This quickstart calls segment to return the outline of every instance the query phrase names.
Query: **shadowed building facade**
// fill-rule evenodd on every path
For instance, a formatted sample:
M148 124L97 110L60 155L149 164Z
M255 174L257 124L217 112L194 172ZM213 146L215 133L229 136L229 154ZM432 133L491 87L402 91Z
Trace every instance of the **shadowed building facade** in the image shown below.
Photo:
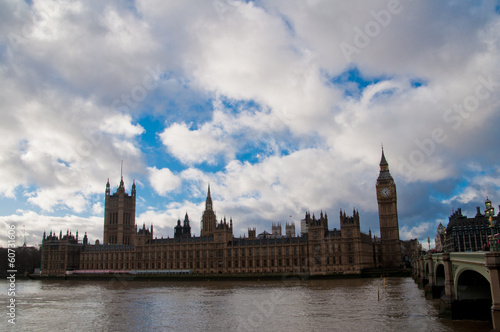
M491 236L491 228L488 218L483 214L481 212L478 206L476 214L472 219L463 215L460 207L449 216L449 222L443 235L444 247L448 252L456 252L479 251L484 250L486 244L489 244L488 236ZM494 226L494 234L498 233L500 228L500 205L499 208L499 213L497 216L493 216Z
M237 238L233 236L233 221L225 218L218 221L214 209L209 185L201 225L200 236L191 235L190 218L185 214L183 225L179 219L172 238L153 238L153 226L149 229L144 225L139 230L135 224L135 182L130 196L126 193L122 178L116 193L111 195L108 182L106 186L106 195L103 243L88 244L86 236L82 242L70 236L44 236L42 247L42 276L63 275L70 273L126 273L130 271L140 271L153 274L180 271L198 274L308 273L312 275L321 275L341 273L358 274L363 270L383 266L398 266L402 263L397 216L395 184L388 171L388 165L382 152L381 170L377 184L381 233L381 240L360 231L360 220L358 211L353 209L352 216L341 210L339 217L340 229L330 229L327 213L320 212L319 216L306 212L304 221L308 232L296 237L294 224L286 224L286 234L282 236L281 223L273 223L272 233L263 232L257 236L255 228L248 229L248 236ZM390 194L386 193L384 188L389 188Z

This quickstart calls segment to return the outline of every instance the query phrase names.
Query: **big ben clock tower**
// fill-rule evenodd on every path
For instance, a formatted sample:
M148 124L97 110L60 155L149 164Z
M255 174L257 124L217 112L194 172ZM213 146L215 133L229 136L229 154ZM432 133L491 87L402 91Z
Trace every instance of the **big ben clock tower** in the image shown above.
M399 236L399 231L397 207L397 203L396 186L392 177L389 171L389 166L387 162L382 147L382 155L380 165L380 172L377 181L376 186L379 214L379 218L381 241L382 265L385 267L399 267L401 263L401 246Z

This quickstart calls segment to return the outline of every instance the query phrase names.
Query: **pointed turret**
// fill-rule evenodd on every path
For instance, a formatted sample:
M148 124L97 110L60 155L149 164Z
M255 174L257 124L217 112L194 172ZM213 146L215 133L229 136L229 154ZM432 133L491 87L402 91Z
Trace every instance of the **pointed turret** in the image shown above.
M178 219L177 224L174 229L174 238L181 238L182 236L182 228L180 219Z
M389 171L389 166L387 160L386 160L383 148L382 146L382 154L380 164L380 171Z
M382 146L382 154L380 164L380 171L378 179L378 181L381 180L387 180L391 179L392 181L392 177L390 174L389 169L389 165L385 157L384 151Z
M182 229L182 237L185 238L190 238L191 236L191 230L189 218L187 212L186 212Z
M123 159L121 162L121 178L120 182L119 187L118 189L123 191L125 190L123 178Z
M106 186L106 190L105 192L106 196L109 196L110 194L110 187L109 178L108 178Z
M382 155L381 159L380 166L384 165L388 165L388 164L385 157L383 147L382 148Z

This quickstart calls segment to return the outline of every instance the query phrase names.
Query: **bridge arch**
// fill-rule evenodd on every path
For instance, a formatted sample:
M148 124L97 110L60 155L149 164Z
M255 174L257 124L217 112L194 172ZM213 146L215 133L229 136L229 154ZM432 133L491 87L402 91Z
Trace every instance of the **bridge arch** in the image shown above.
M491 319L490 309L492 304L492 298L491 289L488 272L478 268L476 269L469 267L467 268L463 268L456 272L455 281L455 294L457 302L455 303L454 314L454 319L476 319L487 320Z
M482 279L477 279L473 273L473 272L483 277L483 278L487 283L490 288L489 277L489 273L485 267L473 266L464 266L457 269L455 273L454 280L454 284L455 288L454 290L458 301L460 299L458 296L459 292L458 285L467 286L471 282L478 282ZM491 297L491 290L488 291Z

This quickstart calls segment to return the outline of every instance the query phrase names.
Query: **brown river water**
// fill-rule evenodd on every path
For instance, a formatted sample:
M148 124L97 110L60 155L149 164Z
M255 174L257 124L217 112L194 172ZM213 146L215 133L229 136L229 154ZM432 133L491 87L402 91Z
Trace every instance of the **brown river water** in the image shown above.
M7 293L10 284L5 280L0 282L3 312L0 330L11 331L489 331L492 327L490 322L456 321L438 318L439 300L425 300L424 293L411 278L387 278L384 285L384 279L360 279L332 280L220 281L211 280L189 281L162 281L114 280L98 281L68 280L16 280L15 299L15 325L8 322L8 309L6 305L11 297Z

